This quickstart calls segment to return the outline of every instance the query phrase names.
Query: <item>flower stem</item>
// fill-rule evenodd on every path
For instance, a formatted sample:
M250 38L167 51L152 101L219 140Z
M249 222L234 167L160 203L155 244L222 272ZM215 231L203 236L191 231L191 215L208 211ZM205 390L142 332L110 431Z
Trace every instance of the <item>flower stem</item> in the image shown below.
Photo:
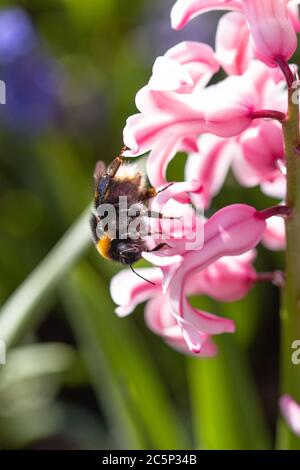
M300 258L299 254L300 240L300 156L296 149L299 144L299 104L293 101L294 89L290 88L288 91L288 115L286 121L282 123L284 136L287 172L287 192L286 203L292 210L292 216L285 219L286 229L286 280L282 298L281 323L281 363L280 394L289 393L300 403L300 366L294 365L291 360L292 351L292 344L295 339L300 339ZM288 428L281 418L278 431L278 447L284 449L300 449L300 439L295 436Z
M283 122L286 120L286 116L285 113L275 110L264 109L262 110L253 111L251 115L252 119L261 119L259 118L266 119L272 119L280 121L278 122Z

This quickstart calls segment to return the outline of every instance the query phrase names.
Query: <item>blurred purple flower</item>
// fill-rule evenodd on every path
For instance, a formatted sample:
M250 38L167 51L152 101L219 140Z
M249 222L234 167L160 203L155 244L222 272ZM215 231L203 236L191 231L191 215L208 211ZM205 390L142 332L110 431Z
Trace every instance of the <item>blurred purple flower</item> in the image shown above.
M150 4L149 8L144 13L144 18L141 19L142 26L134 32L132 42L133 46L137 49L139 54L147 64L153 62L153 57L162 55L170 48L178 43L186 40L204 42L214 47L215 33L220 15L218 12L209 12L204 16L197 19L197 22L191 22L183 29L179 31L175 31L171 28L170 13L171 8L174 4L174 0L157 1Z
M6 105L0 107L0 117L4 124L12 130L20 132L36 132L41 130L50 125L53 121L55 117L57 107L58 75L56 69L56 65L47 56L37 53L32 54L28 54L13 61L5 66L1 74L1 78L6 84Z
M59 80L57 66L42 49L30 19L26 12L18 8L0 10L0 79L4 81L6 86L6 104L0 106L0 119L3 125L15 132L27 133L38 132L50 125L53 121L56 111Z
M0 11L0 63L2 64L13 60L31 50L37 43L37 38L31 22L27 14L21 8L11 8Z

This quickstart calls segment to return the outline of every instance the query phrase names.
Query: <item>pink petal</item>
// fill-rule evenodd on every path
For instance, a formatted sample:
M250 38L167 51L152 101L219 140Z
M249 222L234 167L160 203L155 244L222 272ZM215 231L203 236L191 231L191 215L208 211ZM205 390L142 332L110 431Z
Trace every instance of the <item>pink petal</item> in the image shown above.
M245 88L251 89L242 77L234 77L232 76L215 85L212 85L203 90L201 97L200 109L204 115L207 132L214 134L220 137L231 137L239 134L251 125L252 121L252 113L254 110L254 103L250 91L246 94Z
M283 175L278 171L278 173L274 179L270 181L264 181L261 185L261 189L263 193L270 197L276 198L279 199L284 199L286 194L286 177Z
M249 36L249 30L243 14L238 12L231 12L224 15L219 21L216 36L216 55L219 61L228 75L240 75L245 72L253 55L253 53L250 47Z
M290 395L286 394L281 397L280 402L280 406L281 412L286 421L288 425L296 435L300 436L300 406Z
M186 181L173 184L158 194L155 198L153 202L152 209L161 212L163 208L167 203L171 199L178 199L183 202L187 202L191 199L186 195L190 193L197 195L198 194L202 194L203 189L202 182L195 179L194 181Z
M198 150L197 141L197 137L193 136L189 136L191 137L185 137L182 141L181 147L183 152L194 152Z
M244 74L243 77L244 82L251 84L255 93L256 103L256 109L275 109L283 112L287 112L286 95L286 83L279 67L273 68L269 67L259 60L251 60L248 68Z
M147 161L147 175L150 182L153 187L158 187L163 186L167 184L166 177L166 172L168 164L170 161L176 154L179 149L180 141L176 135L166 135L160 140L156 143L149 155Z
M287 12L287 0L255 0L243 0L243 10L249 24L251 36L255 49L257 57L267 65L273 67L277 66L276 60L280 58L286 61L290 59L297 47L297 39L296 34Z
M210 218L205 225L205 241L215 248L221 256L239 255L255 247L260 240L266 226L266 222L264 221L253 207L242 204L234 204L221 209Z
M180 29L184 27L190 20L202 13L209 11L218 9L225 10L227 9L232 10L241 10L241 2L238 0L177 0L171 11L171 21L173 29Z
M112 278L110 286L110 291L112 299L118 306L115 311L121 317L128 315L135 309L138 304L147 300L161 291L162 275L161 270L154 268L143 268L141 269L136 269L137 273L155 284L153 285L140 278L130 270L122 270Z
M237 180L241 186L248 187L252 187L258 185L260 182L260 178L255 168L251 165L248 162L244 157L242 150L242 147L239 147L237 151L236 157L233 162L232 167L233 172Z
M175 255L167 256L164 252L160 251L156 251L158 252L143 252L142 254L143 258L156 266L161 267L168 266L177 263L181 263L182 259L181 255Z
M131 150L124 152L124 156L132 156L144 153L155 147L159 143L161 139L168 135L172 143L175 141L174 136L177 136L179 144L185 138L197 135L206 129L203 113L199 108L198 103L191 95L185 95L172 92L162 92L150 90L147 85L137 93L136 100L137 106L142 113L129 117L124 130L124 142Z
M201 331L205 333L214 334L218 334L224 332L232 332L235 326L231 320L216 317L216 316L199 311L191 307L185 299L185 294L189 277L197 272L202 270L223 256L235 255L239 255L253 248L260 241L266 226L265 221L260 217L255 209L249 206L243 205L232 205L218 211L204 226L204 245L202 249L194 252L187 252L182 263L174 274L169 286L170 307L173 314L183 329L185 337L189 344L194 350L200 342L200 338L197 338L197 332Z
M127 118L125 129L124 127L123 136L124 143L130 150L124 151L124 156L134 156L142 154L150 150L155 144L157 140L162 137L165 130L173 121L167 116L156 116L150 117L140 114L136 114Z
M159 91L151 90L148 85L147 85L138 91L136 98L136 105L140 112L144 113L147 116L151 116L155 113L162 116L175 117L179 116L182 120L189 119L196 119L200 121L202 120L201 110L197 100L190 94L180 94L175 92L165 91Z
M284 220L278 217L272 217L267 220L267 226L263 236L262 241L265 247L273 251L281 251L285 249L286 245L285 231L285 227Z
M181 64L174 60L168 57L158 57L155 62L153 68L153 72L152 76L149 81L149 87L151 90L166 91L174 91L186 86L193 86L194 82L187 70Z
M224 302L233 302L245 297L253 286L256 280L256 272L252 265L252 260L242 256L237 256L235 257L224 257L209 266L193 278L196 285L198 284L203 293L217 300Z
M220 66L216 58L213 50L209 45L202 43L190 41L184 41L168 50L165 56L177 62L182 65L192 79L194 86L196 85L202 88L206 85L213 75L219 70ZM184 93L184 86L182 90Z
M166 296L157 296L148 302L145 309L145 320L147 325L151 331L160 336L172 347L177 350L186 354L190 354L190 350L188 348L180 327L174 318L170 313ZM208 336L203 334L201 337L202 343L199 351L198 352L199 357L210 357L215 355L217 351L216 347L212 342Z
M208 334L212 334L231 333L235 331L235 325L233 321L229 319L222 317L197 309L193 307L186 301L184 301L184 320L192 326L195 331L193 330L194 338L196 338L199 331ZM187 325L183 325L184 330ZM195 343L195 339L192 341Z
M203 241L201 235L204 221L200 213L203 207L202 185L197 181L186 181L188 182L174 183L165 189L154 198L151 204L151 210L158 212L170 217L177 217L181 218L177 220L163 219L154 221L153 228L153 232L163 232L164 236L169 246L175 248L174 251L167 248L160 252L167 256L173 253L178 253L185 252L185 248L186 242L194 243L197 247L202 246ZM197 202L197 214L191 204L191 197L193 197L196 204Z
M199 149L197 153L190 154L187 160L185 168L185 179L190 180L195 179L203 184L203 191L202 195L205 208L209 207L211 200L220 190L224 182L235 154L236 147L233 142L228 139L222 139L212 135L207 134L201 136L198 141Z
M278 167L278 160L283 160L284 154L282 131L281 126L272 120L267 122L260 122L259 125L252 127L245 131L239 140L243 153L243 157L252 168L256 178L255 184L271 180L278 176L279 172Z
M298 33L300 32L300 26L299 7L299 2L289 1L287 6L288 12L288 14L293 25L295 31Z

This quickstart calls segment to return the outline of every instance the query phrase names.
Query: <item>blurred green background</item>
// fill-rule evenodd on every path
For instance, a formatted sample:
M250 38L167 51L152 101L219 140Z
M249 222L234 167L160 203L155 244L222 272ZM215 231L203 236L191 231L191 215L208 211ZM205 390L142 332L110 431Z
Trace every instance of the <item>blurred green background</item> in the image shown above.
M145 328L142 307L126 319L117 319L109 293L109 280L118 267L99 258L89 239L86 210L92 199L92 171L97 159L110 161L122 146L122 130L127 116L135 112L134 95L148 80L155 57L182 40L202 40L213 44L217 15L211 14L192 22L183 32L172 32L169 22L169 11L173 0L44 0L0 1L0 79L6 82L7 104L0 106L0 273L0 299L3 307L0 313L0 338L8 342L7 365L0 365L0 448L69 449L200 449L248 449L269 448L274 445L278 392L278 291L270 285L259 285L243 300L234 304L218 304L207 297L197 300L203 309L235 318L238 333L217 338L220 352L217 358L208 360L187 358L172 350ZM258 191L241 189L230 175L220 196L216 198L210 212L231 202L247 202L261 208L273 203ZM263 272L283 267L283 256L260 248L256 267ZM169 168L170 180L182 180L185 155L178 155Z

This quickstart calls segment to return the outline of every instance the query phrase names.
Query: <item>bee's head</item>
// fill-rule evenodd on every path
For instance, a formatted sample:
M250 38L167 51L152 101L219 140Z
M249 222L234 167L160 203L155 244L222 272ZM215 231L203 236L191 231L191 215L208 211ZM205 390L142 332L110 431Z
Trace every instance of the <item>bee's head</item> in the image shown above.
M145 249L143 242L140 240L125 239L127 240L113 239L111 242L109 253L111 259L119 262L124 265L130 265L141 259L141 254Z

